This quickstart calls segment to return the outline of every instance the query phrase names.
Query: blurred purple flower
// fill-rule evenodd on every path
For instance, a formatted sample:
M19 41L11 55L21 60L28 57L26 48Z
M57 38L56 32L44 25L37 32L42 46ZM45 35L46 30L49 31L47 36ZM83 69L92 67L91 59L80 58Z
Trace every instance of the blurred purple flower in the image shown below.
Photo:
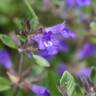
M1 64L7 69L11 69L12 67L12 62L11 62L9 54L8 54L7 50L1 49L0 52L0 64Z
M44 87L43 87L33 84L31 87L32 92L33 92L38 96L50 96L50 93L48 89Z
M83 60L82 59L92 56L96 56L96 44L86 43L85 43L82 49L78 52L77 51L77 55L76 55L79 59Z
M61 76L66 69L67 71L67 65L63 64L59 64L58 68L57 69L58 72Z
M73 8L77 6L78 7L85 7L91 5L92 0L65 0L65 6L68 8L72 8L73 6Z
M89 15L81 12L80 15L80 21L84 22L85 24L90 22L91 19Z
M71 8L75 6L76 6L76 0L65 0L65 5L67 8Z
M91 0L76 0L76 1L78 5L78 6L82 7L89 6L91 4Z
M81 79L83 77L81 76L86 76L87 79L90 80L91 68L89 67L82 67L77 74L77 77L78 75Z

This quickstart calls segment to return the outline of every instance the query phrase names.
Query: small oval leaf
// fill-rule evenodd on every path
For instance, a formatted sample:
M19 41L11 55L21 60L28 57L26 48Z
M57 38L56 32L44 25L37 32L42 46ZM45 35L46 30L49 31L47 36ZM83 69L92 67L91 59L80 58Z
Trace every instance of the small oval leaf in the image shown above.
M0 40L7 46L11 48L17 49L15 48L17 48L15 44L11 38L12 37L10 37L6 35L0 34Z
M36 63L39 65L46 67L50 67L50 65L48 61L42 57L38 55L33 54L33 57Z

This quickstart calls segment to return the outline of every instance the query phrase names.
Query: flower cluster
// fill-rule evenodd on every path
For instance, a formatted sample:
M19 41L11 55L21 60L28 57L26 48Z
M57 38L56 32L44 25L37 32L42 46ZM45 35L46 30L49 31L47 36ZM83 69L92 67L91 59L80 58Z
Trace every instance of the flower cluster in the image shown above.
M38 42L39 47L40 51L38 52L42 54L43 51L43 55L47 55L48 56L57 54L59 51L66 51L64 52L68 51L68 45L64 42L64 38L76 38L76 34L69 29L66 25L64 21L64 23L58 24L51 27L48 27L43 30L43 34L38 34L31 38L34 40L37 42Z

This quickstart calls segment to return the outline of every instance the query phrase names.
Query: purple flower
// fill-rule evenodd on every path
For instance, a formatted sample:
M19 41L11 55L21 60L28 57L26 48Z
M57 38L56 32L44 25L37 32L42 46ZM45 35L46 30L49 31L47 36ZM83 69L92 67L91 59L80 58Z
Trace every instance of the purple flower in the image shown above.
M39 49L47 52L48 55L53 55L59 52L58 51L59 40L53 37L51 32L46 32L43 34L39 34L35 36L34 37L33 39L37 41L39 45Z
M75 38L76 36L76 34L74 32L70 31L70 29L64 25L66 24L64 23L60 23L62 24L58 24L56 25L51 27L45 28L43 33L42 34L38 34L34 36L33 37L32 39L36 41L38 43L40 51L41 51L45 54L47 54L47 56L54 55L58 53L60 51L62 51L67 52L68 50L68 46L64 41L64 37L67 38Z
M78 5L78 6L82 7L89 6L91 4L91 0L76 0L76 1Z
M91 68L87 67L82 67L77 74L78 77L79 75L80 79L83 75L86 76L87 79L90 80Z
M85 43L82 49L78 52L77 53L77 57L82 60L82 59L92 56L96 56L96 44L86 43Z
M7 51L3 49L3 51L1 48L0 53L0 64L1 64L7 69L11 69L12 67L12 63L10 59L9 55Z
M69 48L67 43L64 42L64 40L57 39L60 40L57 42L59 42L57 46L56 44L57 48L58 49L54 50L54 48L52 49L50 46L50 50L47 50L47 48L43 50L38 51L38 54L42 56L48 60L49 60L53 57L53 53L55 51L56 51L56 53L55 54L59 52L59 51L68 52ZM52 51L53 50L53 52Z
M45 57L47 54L47 56L51 55L55 55L56 54L60 51L62 51L67 52L68 50L68 45L64 42L65 41L56 37L54 37L54 35L49 32L46 33L45 31L44 35L36 35L34 39L38 42L40 51L43 52L44 55L45 53Z
M58 68L57 69L58 72L61 76L66 69L67 71L67 65L63 64L59 64Z
M32 92L33 92L38 96L50 96L50 93L48 89L44 87L43 87L33 84L31 87Z
M58 46L57 44L57 49L55 50L56 52L57 53L53 54L54 50L53 48L53 53L51 48L50 46L50 50L44 49L46 50L39 50L37 53L37 54L42 56L43 57L48 60L50 60L54 57L52 56L59 52L63 51L64 52L68 52L69 49L68 44L65 43L64 40L60 40Z

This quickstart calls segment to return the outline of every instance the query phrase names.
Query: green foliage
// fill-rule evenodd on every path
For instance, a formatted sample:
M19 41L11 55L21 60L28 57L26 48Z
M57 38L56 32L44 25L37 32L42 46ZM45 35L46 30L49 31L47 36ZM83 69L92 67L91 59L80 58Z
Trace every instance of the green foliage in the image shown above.
M45 85L49 88L51 95L52 96L61 96L60 91L59 93L58 86L59 78L55 71L50 70L49 72L48 70L48 74L46 78L47 79L44 79L43 83L45 83Z
M17 49L15 48L17 48L15 44L11 38L12 37L10 37L7 35L0 34L0 40L7 46L11 48Z
M30 21L31 21L31 22L32 27L31 25L32 29L36 29L39 24L38 20L37 22L33 17Z
M65 71L60 80L60 85L63 85L65 90L66 90L66 91L68 95L69 96L83 96L83 94L80 87L79 88L79 84L78 86L77 83L75 81L74 77L67 71ZM78 93L79 93L79 94L78 95Z
M0 25L4 25L8 23L10 22L8 21L10 21L8 17L3 15L0 15Z
M96 31L96 20L92 22L91 22L90 26L93 31Z
M16 26L19 30L22 30L23 28L22 24L20 19L16 18L14 18L14 22Z
M31 69L29 76L32 72L32 76L33 82L35 78L35 74L37 76L43 77L44 76L43 80L39 81L38 83L43 86L42 83L50 90L51 96L61 96L61 95L58 90L58 85L59 79L60 79L60 83L68 94L68 96L84 96L83 91L83 89L81 85L79 85L79 79L77 82L76 79L67 71L65 71L61 78L62 79L58 78L61 76L57 74L57 70L55 70L58 66L59 63L63 63L68 64L68 68L71 68L69 64L75 64L79 63L77 67L81 67L81 61L75 61L74 58L75 58L74 54L81 48L82 48L84 43L87 42L91 43L96 44L96 19L96 0L92 0L92 2L91 6L82 7L78 7L78 4L76 7L72 8L71 9L64 6L66 0L1 0L0 1L0 48L4 48L4 44L5 45L10 48L9 50L11 51L12 58L11 58L14 62L14 68L17 69L18 66L19 68L19 57L17 53L17 50L13 50L15 51L14 53L12 49L18 49L11 37L6 34L7 33L12 31L16 32L18 38L21 42L22 44L26 42L27 40L26 36L19 35L19 34L15 31L19 29L21 32L24 31L23 20L27 19L30 20L31 26L31 32L35 29L39 27L39 25L44 25L43 29L44 28L48 26L52 26L55 24L62 23L65 19L67 22L67 24L72 31L76 32L77 36L77 37L73 42L72 44L71 39L69 40L64 38L64 43L68 43L69 47L70 47L68 52L64 53L65 52L61 52L55 56L51 60L51 64L53 65L50 65L48 61L42 57L38 55L33 54L33 56L30 60L30 58L26 56L24 59L24 64L21 65L23 65L22 70L26 71L27 67L32 67L32 71ZM13 90L10 87L11 84L7 79L0 77L0 91L5 91L4 92L0 92L0 96L9 96L13 96L14 91L14 87ZM85 60L84 58L84 64L82 65L87 66L85 65L91 66L96 65L96 57L90 57ZM14 95L21 96L36 96L27 90L27 93L24 89L22 92L22 88L16 92L19 93ZM91 80L94 85L96 82L96 69L94 66L92 69L91 76ZM2 71L0 75L5 75L5 69L4 71L2 67L0 67L0 71ZM44 1L48 1L45 5L45 10L44 7L43 1ZM87 39L86 37L87 33L89 37ZM46 70L46 67L48 67L48 70ZM76 72L78 71L76 70L72 70ZM47 7L51 7L49 8L47 10ZM17 72L19 70L14 70ZM91 37L90 33L91 34L93 35ZM91 23L89 22L92 21Z
M0 3L0 11L5 12L11 11L9 10L13 7L11 5L10 7L11 1L12 0L6 0L8 1L4 0L1 0ZM6 8L5 6L6 4Z
M10 80L9 82L6 78L0 77L0 91L5 91L10 89L11 87L11 85Z
M40 65L34 65L36 66L32 66L32 73L36 75L38 75L42 74L42 73L45 69L45 67L43 67Z
M94 44L96 44L96 36L92 37L91 36L90 41Z
M94 67L92 67L91 75L91 79L94 84L96 81L96 68Z
M40 65L44 67L50 67L50 65L48 61L42 57L38 55L33 54L33 57L35 61L38 65Z
M39 23L39 20L35 12L30 4L31 3L27 0L24 0L24 2L27 7L33 18L32 20L33 22L33 28L36 28Z

